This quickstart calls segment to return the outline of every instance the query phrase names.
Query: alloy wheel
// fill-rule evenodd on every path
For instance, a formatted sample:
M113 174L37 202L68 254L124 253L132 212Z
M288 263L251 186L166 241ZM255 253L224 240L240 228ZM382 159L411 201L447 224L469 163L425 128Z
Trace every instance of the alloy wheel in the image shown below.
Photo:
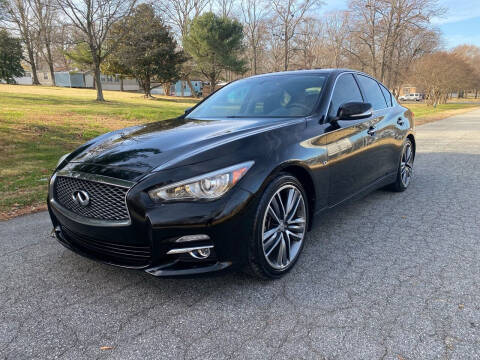
M400 170L401 180L404 187L408 187L409 184L413 175L413 151L411 142L407 141L404 148L401 161Z
M302 193L296 186L288 184L283 186L275 192L269 202L264 215L262 231L262 238L263 252L266 260L270 266L277 270L282 270L288 267L296 258L299 254L306 232L306 207L304 197Z

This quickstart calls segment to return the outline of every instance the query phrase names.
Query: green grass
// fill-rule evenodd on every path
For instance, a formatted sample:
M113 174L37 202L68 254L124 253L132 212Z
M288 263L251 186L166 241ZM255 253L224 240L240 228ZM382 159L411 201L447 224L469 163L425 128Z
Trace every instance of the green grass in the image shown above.
M160 97L153 100L143 98L142 94L105 91L106 103L95 102L95 90L44 87L0 85L0 218L7 218L45 205L48 179L59 157L75 148L89 139L109 131L141 123L171 118L183 113L184 109L195 103L194 99L184 98ZM417 124L439 118L449 116L480 104L452 104L440 105L435 109L422 104L404 104L415 113Z
M194 104L196 100L185 98L161 97L154 99L146 99L140 94L105 91L106 103L95 102L95 90L6 85L0 84L0 194L0 217L7 217L7 213L13 215L26 207L37 206L45 202L48 179L59 157L75 148L89 139L109 131L137 124L175 117Z
M480 106L480 103L454 103L440 104L435 107L431 106L421 103L400 103L404 106L410 109L414 114L417 119L421 120L430 117L438 115L444 115L448 112L459 110L468 109Z

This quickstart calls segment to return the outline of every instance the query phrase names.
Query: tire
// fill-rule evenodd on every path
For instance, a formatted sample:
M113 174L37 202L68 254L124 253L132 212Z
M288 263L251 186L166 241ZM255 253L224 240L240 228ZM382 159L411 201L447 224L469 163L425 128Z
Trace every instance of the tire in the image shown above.
M389 185L389 189L396 192L402 192L406 190L410 184L413 176L413 165L415 156L413 144L411 140L407 138L403 145L401 158L400 161L395 182Z
M248 263L247 272L263 279L276 279L290 271L298 259L303 248L309 217L308 203L306 193L301 183L294 177L288 174L282 173L275 177L266 188L257 206L253 228L253 233L249 240Z

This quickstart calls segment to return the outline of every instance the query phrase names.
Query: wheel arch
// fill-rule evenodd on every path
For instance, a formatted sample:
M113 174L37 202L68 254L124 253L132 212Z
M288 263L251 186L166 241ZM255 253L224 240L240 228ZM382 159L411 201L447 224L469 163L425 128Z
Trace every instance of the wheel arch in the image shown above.
M310 230L312 226L313 222L313 218L315 213L316 194L315 187L312 176L308 170L303 166L297 163L287 163L279 167L268 177L271 178L281 173L287 173L295 177L302 185L306 193L308 206L309 218L308 225L307 229Z
M414 135L411 133L407 135L407 139L408 139L412 142L413 150L413 155L415 159L416 153L416 143Z

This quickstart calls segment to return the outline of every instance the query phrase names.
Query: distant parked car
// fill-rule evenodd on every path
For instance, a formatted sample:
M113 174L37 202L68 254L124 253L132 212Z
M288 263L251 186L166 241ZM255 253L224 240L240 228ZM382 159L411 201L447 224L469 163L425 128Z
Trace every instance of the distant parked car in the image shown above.
M403 95L399 97L399 100L404 101L418 101L423 100L423 95L419 93L411 93L409 94Z

